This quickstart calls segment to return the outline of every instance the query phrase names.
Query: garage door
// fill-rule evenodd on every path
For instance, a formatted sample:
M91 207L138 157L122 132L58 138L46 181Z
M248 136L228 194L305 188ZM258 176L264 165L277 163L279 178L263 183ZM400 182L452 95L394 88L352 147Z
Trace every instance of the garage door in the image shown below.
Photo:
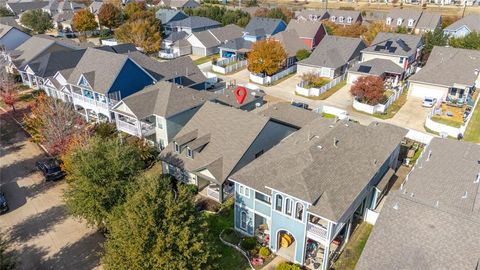
M422 99L426 97L434 97L438 99L439 100L443 100L446 96L448 89L444 87L435 86L429 85L410 82L409 89L409 95L412 96L422 98Z
M202 56L206 56L206 49L201 47L196 47L192 46L192 53L193 55Z
M358 79L361 75L359 74L357 74L349 72L347 76L347 83L351 84L355 83L353 82Z

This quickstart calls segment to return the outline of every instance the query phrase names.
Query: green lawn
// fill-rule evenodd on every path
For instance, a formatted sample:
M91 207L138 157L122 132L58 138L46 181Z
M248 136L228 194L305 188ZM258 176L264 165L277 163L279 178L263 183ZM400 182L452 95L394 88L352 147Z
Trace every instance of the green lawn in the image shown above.
M195 64L198 65L199 65L212 61L212 59L216 57L218 58L218 54L213 54L215 55L211 55L200 58L194 61Z
M435 122L447 125L453 127L458 128L464 123L461 123L455 120L442 117L434 115L431 119L432 120Z
M335 93L340 89L346 85L346 80L343 80L333 87L318 96L306 96L300 95L296 93L297 96L299 96L313 100L324 100L326 99Z
M477 103L477 106L473 114L469 124L466 129L464 136L464 140L467 141L478 143L480 143L480 107Z
M205 213L209 226L210 231L210 236L214 242L215 246L218 247L218 251L220 256L216 261L214 268L217 269L237 269L242 270L249 269L248 263L244 257L238 251L233 248L229 247L225 245L220 241L219 236L222 231L227 228L233 228L234 223L234 215L233 202L231 201L225 203L225 208L221 210L218 214Z
M355 232L354 232L342 253L338 259L335 263L335 269L349 270L353 270L365 246L369 236L373 228L373 226L365 222L361 223Z
M407 94L408 92L407 90L403 90L405 91L400 95L396 101L392 103L392 104L387 110L385 114L376 113L372 116L382 119L389 119L393 117L401 108L406 102L407 98Z

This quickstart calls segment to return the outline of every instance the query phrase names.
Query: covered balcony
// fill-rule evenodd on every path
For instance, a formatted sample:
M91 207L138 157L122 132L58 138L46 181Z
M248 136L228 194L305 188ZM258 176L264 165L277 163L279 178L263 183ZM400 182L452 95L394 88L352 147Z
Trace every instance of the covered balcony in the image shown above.
M155 124L148 122L139 120L135 118L115 112L116 125L118 129L131 135L139 137L146 137L151 135L155 133Z
M308 214L307 233L309 237L316 241L318 241L322 243L327 243L328 241L328 221L310 213Z

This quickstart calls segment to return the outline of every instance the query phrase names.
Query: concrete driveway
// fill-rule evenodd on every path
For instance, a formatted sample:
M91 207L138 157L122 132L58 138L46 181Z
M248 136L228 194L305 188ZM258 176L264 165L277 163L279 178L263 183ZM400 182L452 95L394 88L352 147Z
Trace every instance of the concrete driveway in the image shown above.
M57 182L45 182L41 174L34 169L34 165L37 160L45 157L43 152L36 144L29 142L25 133L5 114L0 114L0 189L5 193L10 209L6 214L0 216L0 232L9 243L11 251L17 259L17 269L92 269L99 268L99 255L103 241L103 236L79 221L67 215L62 198L63 190L66 186L64 179Z
M388 120L387 122L403 127L413 129L418 131L425 132L424 124L427 116L432 109L430 108L426 108L421 106L423 99L409 96L406 102L393 118Z

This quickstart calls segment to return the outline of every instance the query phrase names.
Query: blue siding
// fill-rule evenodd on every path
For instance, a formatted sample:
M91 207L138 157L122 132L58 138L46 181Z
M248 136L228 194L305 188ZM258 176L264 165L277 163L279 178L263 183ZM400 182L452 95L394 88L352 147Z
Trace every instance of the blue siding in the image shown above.
M256 211L270 218L271 206L266 204L267 203L261 202L263 201L256 200L255 205L255 211Z
M254 207L253 203L254 197L254 190L250 189L250 195L249 197L239 194L239 186L241 186L237 183L235 183L235 202L240 205L245 206L251 209L255 208Z
M129 59L125 64L122 69L119 73L115 81L109 91L111 93L118 91L121 93L121 97L122 99L132 94L137 92L145 87L145 86L153 84L153 79L139 67Z
M234 224L237 229L246 233L253 236L254 231L254 227L253 229L254 223L254 213L250 210L237 204L235 204L235 222ZM246 230L242 229L240 224L241 220L240 219L241 213L244 211L247 215L247 226Z
M285 30L287 25L286 24L285 22L281 21L281 23L279 23L277 27L272 34L272 35L276 34Z

